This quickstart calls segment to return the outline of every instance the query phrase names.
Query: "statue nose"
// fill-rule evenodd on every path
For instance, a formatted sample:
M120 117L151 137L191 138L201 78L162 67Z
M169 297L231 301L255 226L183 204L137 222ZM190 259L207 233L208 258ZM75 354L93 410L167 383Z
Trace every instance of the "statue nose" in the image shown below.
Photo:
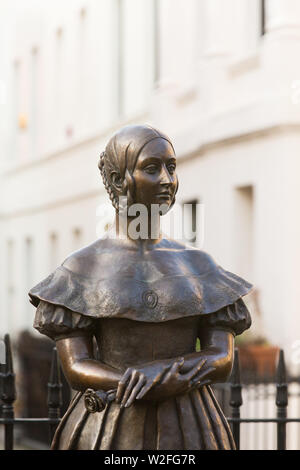
M168 168L163 167L162 169L161 180L161 184L167 185L171 185L172 183L171 175L169 173L167 169Z

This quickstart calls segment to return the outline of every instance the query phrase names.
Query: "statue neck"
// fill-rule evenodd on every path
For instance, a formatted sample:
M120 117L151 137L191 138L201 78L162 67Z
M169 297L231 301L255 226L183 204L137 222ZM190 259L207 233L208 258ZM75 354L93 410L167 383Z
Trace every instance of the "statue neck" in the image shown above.
M146 218L139 215L135 216L131 216L119 214L116 213L113 229L117 237L122 239L126 239L131 241L137 244L146 246L150 244L155 244L160 242L162 238L160 227L160 217L159 215L152 217L150 216Z

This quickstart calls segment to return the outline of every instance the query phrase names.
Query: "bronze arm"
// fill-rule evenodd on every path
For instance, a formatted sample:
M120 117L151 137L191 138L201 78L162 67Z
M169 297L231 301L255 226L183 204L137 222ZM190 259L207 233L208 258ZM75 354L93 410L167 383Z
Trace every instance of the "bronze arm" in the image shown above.
M112 367L93 359L93 349L92 336L78 336L55 341L64 373L69 383L73 389L80 391L84 391L89 388L106 391L117 388L119 381L123 374Z
M201 343L201 351L190 354L185 356L185 362L181 372L184 372L190 369L201 358L206 359L205 369L210 368L208 367L214 368L206 378L210 380L213 383L224 382L228 379L232 369L234 354L234 335L229 330L214 328L202 328L198 335Z

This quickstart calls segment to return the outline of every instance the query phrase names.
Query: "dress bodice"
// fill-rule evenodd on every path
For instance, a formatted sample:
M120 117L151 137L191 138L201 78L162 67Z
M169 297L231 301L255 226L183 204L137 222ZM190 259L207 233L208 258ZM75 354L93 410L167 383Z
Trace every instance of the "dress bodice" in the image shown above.
M191 353L195 351L199 320L198 317L189 317L165 322L157 323L139 322L126 319L117 319L119 318L97 320L98 325L95 329L95 334L99 352L99 356L104 363L121 370L134 365L142 364L156 360L169 358L173 358Z

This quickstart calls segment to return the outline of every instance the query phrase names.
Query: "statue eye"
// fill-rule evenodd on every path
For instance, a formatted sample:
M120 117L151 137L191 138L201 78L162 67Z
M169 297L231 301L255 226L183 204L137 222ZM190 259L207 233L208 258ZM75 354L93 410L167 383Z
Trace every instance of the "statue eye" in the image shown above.
M155 164L150 164L152 165L147 165L149 166L145 167L145 171L148 173L153 174L158 170L158 166Z
M168 170L170 174L173 174L174 173L176 169L176 165L174 164L170 164L172 165L168 165Z

